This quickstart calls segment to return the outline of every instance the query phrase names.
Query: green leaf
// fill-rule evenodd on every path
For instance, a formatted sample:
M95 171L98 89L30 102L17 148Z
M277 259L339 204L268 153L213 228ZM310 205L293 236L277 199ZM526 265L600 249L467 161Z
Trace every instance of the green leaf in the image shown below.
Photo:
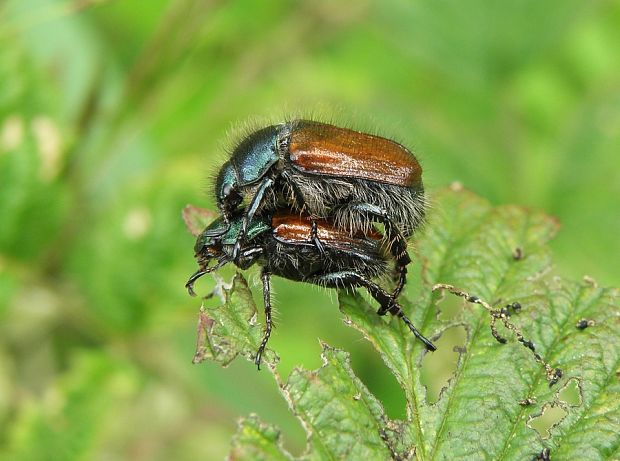
M371 342L404 391L407 404L405 421L390 420L376 398L353 372L346 352L323 345L323 367L314 371L295 369L285 381L272 364L271 368L284 397L308 434L308 444L304 459L530 459L547 447L555 459L608 459L618 455L620 448L620 291L598 287L589 277L580 282L566 281L553 274L548 242L555 234L559 225L553 218L516 206L495 206L456 185L436 194L434 211L415 245L421 266L419 272L412 271L408 286L411 303L403 296L399 301L418 328L438 344L440 358L444 334L455 327L465 330L465 343L456 348L458 364L436 402L431 403L423 378L425 363L434 359L398 319L376 316L377 306L369 304L360 294L340 292L340 306L348 322ZM251 359L261 336L255 321L256 310L244 279L237 274L232 288L223 290L225 307L207 310L212 327L204 329L208 346L206 354L226 365L239 353ZM431 289L437 283L450 283L491 304L496 309L518 301L522 309L512 312L509 321L548 363L563 370L563 377L551 387L543 367L499 321L497 333L509 341L502 345L491 335L489 310ZM292 459L281 447L278 431L253 417L241 423L231 456L255 454L258 459ZM539 427L554 409L560 409L561 416L543 431ZM590 325L581 331L576 324L584 318Z
M218 216L217 213L210 210L191 205L187 205L182 212L182 216L187 229L193 236L197 237L208 224Z
M239 428L237 433L233 440L230 458L235 460L262 461L292 460L294 458L284 450L281 445L281 441L280 432L272 426L262 423L256 415L250 415L250 417L242 419L239 424Z
M378 401L354 374L350 366L347 354L323 344L323 367L315 371L294 370L283 389L298 417L303 421L310 435L311 446L319 458L356 459L388 459L391 454L390 447L386 444L388 427L383 409ZM359 434L364 434L365 438L364 443L359 443Z

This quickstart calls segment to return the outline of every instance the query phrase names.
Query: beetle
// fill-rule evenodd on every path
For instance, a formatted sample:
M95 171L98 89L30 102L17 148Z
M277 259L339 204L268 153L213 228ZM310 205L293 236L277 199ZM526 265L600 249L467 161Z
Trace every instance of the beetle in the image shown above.
M336 225L353 235L358 231L369 232L373 222L384 224L386 238L391 242L391 252L395 255L406 254L407 240L421 223L425 215L426 202L422 180L422 168L413 154L401 144L382 137L315 121L299 119L260 129L249 134L234 148L229 159L220 169L215 182L215 198L225 221L229 221L231 215L246 199L248 203L233 253L237 257L245 239L248 227L256 213L264 209L272 211L279 207L302 211L314 218L330 218ZM311 239L319 249L321 244L314 228ZM212 236L216 236L215 232L225 232L227 227L210 230Z
M272 275L331 288L350 289L363 286L380 305L377 314L384 315L388 312L402 319L415 336L423 342L428 350L437 350L432 342L423 336L404 314L393 293L389 293L372 280L387 276L391 270L390 262L394 259L382 234L375 230L365 234L360 231L353 235L337 227L330 220L313 218L286 210L278 211L274 214L257 216L248 227L245 243L235 258L233 253L246 211L240 208L227 221L221 217L212 222L198 237L194 249L199 268L187 281L186 287L191 295L195 295L193 288L194 282L207 273L212 272L231 262L241 269L247 269L256 263L262 267L261 276L263 287L266 329L255 359L255 364L260 368L261 358L270 336L272 327L271 312L270 279ZM395 269L400 272L406 271L406 264L396 259ZM321 250L314 244L313 235L318 236L322 243Z

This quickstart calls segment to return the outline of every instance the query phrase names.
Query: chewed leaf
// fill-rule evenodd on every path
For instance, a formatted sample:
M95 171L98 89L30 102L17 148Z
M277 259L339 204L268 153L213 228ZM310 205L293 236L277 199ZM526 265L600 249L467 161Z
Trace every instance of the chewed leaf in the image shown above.
M240 421L238 430L232 442L232 449L230 455L230 459L238 461L286 461L295 459L291 455L286 452L282 446L280 431L273 426L262 423L256 415L251 415L247 418L244 418Z
M405 421L390 420L380 403L352 371L346 352L324 346L322 367L316 371L294 370L286 381L272 368L285 399L308 433L308 447L302 459L395 459L442 460L463 459L524 460L549 452L552 459L612 459L620 454L620 291L598 287L590 278L576 284L552 275L551 254L547 244L556 232L559 224L547 216L516 206L495 207L470 192L452 189L435 194L436 205L415 245L419 263L410 270L407 292L398 299L407 315L424 335L442 345L441 338L456 329L462 333L456 357L441 392L427 395L422 369L440 355L427 351L398 318L377 316L377 307L358 293L340 292L340 308L348 321L370 341L405 393L407 408ZM255 322L256 310L243 279L238 276L232 288L223 290L225 307L205 310L203 322L206 340L202 355L227 364L238 353L251 358L262 332ZM278 431L251 418L242 423L231 454L242 459L294 459L281 448ZM467 293L463 299L431 289L437 284L450 284ZM535 354L563 372L550 387L549 372ZM505 345L495 338L505 338Z
M253 359L261 341L262 335L261 325L257 322L257 310L251 292L243 275L236 273L230 285L226 285L223 281L219 280L214 292L203 299L203 304L200 308L197 332L197 346L193 362L198 363L210 358L226 367L238 354L242 355L249 359ZM263 356L263 362L271 367L279 360L272 351L268 349ZM218 297L223 304L207 306L212 297Z
M388 420L380 403L354 374L350 366L347 353L323 345L323 366L315 371L293 370L284 389L295 412L305 423L311 435L310 444L320 459L366 459L371 460L391 459L395 449L388 433L394 433L396 425L388 424ZM364 442L360 444L360 434L363 434Z
M191 205L186 205L182 212L182 217L187 228L192 235L196 237L204 230L206 226L218 216L217 212Z

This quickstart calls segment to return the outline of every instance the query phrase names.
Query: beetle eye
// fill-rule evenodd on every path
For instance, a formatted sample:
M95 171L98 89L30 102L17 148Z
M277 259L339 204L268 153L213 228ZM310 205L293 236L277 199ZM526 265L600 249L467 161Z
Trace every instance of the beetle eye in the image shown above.
M232 184L225 184L222 190L223 196L226 197L230 196L232 194L234 187L234 185Z

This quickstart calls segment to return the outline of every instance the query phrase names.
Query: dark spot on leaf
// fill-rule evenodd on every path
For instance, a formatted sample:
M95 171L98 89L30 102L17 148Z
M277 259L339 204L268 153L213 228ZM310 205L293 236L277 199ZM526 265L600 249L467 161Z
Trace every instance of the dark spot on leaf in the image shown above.
M539 454L535 455L532 459L532 461L550 461L550 449L548 448L544 448Z
M513 250L512 256L515 261L521 260L523 257L524 256L523 251L521 247L518 247Z
M596 323L592 320L588 320L583 318L576 323L576 328L580 330L583 330L589 327L594 325Z
M548 378L549 384L549 388L556 384L563 375L563 373L561 369L558 368L554 368Z
M530 406L535 404L537 399L528 397L528 398L523 399L518 402L520 406Z
M532 351L535 352L535 346L533 342L529 340L522 338L521 337L520 341L523 345Z

